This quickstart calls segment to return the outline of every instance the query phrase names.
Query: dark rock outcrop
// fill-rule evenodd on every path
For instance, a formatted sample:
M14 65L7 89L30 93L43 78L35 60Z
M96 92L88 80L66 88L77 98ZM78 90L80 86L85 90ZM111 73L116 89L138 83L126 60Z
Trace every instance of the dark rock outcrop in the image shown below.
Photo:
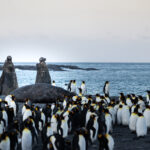
M9 94L9 93L17 88L18 88L18 84L16 75L14 66L12 62L12 57L10 56L8 56L5 62L3 67L3 71L0 79L0 95L5 95Z
M80 70L89 71L99 70L100 69L92 68L82 68L77 66L71 65L59 65L51 64L47 64L48 70L52 71L50 70L57 71L66 71L66 69L76 70ZM15 68L22 70L37 70L36 66L28 65L15 65ZM0 64L0 70L2 70L2 66Z
M37 69L36 82L34 83L46 83L51 84L51 79L48 68L45 62L46 60L47 59L42 57L38 60L41 62L36 65Z
M15 95L17 101L23 102L25 98L29 98L32 102L43 103L50 103L54 102L58 99L63 100L64 96L71 96L75 95L74 93L70 93L70 92L63 89L59 87L53 86L49 84L43 83L38 83L36 84L24 86L15 90L10 93L14 95Z

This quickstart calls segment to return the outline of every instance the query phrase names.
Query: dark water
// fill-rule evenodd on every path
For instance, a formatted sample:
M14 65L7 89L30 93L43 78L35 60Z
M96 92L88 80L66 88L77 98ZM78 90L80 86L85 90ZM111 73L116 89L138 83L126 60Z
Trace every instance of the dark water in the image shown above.
M52 63L55 64L76 65L82 68L88 68L90 67L99 69L100 70L93 71L73 70L68 69L67 71L50 71L51 76L52 80L56 80L56 85L65 88L66 88L64 84L69 82L69 80L74 79L77 81L77 86L79 87L83 79L84 80L86 81L87 89L88 93L91 94L102 93L103 85L106 80L110 81L110 95L115 96L117 96L120 92L129 93L134 93L140 95L144 95L146 94L145 90L150 89L150 63ZM36 75L36 71L27 71L19 70L17 69L16 71L19 85L20 87L25 85L32 84L35 82ZM18 64L27 65L35 65L35 63L20 63Z

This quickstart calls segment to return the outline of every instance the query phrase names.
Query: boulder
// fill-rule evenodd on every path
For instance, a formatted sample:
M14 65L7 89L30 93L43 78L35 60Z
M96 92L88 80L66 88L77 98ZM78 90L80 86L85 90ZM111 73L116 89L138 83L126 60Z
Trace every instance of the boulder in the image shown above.
M50 103L54 102L59 99L59 100L63 100L64 98L64 96L74 96L75 94L65 90L65 89L59 87L53 86L49 84L45 83L38 83L36 84L24 86L13 91L10 93L13 94L15 96L17 101L22 102L26 99L24 98L29 98L32 102L41 103Z
M51 79L48 68L45 62L46 60L47 59L42 57L38 60L41 61L37 64L36 65L37 69L36 82L34 83L47 83L51 84Z
M14 65L12 62L12 57L10 56L8 56L5 62L3 67L3 71L0 79L0 95L8 95L9 93L17 88L18 88L18 84L16 75Z

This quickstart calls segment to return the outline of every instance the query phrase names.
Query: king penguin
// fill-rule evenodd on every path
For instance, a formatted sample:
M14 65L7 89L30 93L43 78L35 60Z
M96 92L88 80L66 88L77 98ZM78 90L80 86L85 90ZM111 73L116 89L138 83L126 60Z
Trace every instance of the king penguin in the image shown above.
M82 91L82 93L84 96L87 92L86 93L86 88L85 81L82 81L81 87Z
M143 137L147 135L147 129L145 117L140 113L137 115L139 116L137 120L136 127L136 131L137 137Z
M81 150L86 150L86 139L81 130L79 129L77 130L76 131L73 138L72 145L72 150L78 150L76 149Z
M107 129L106 133L112 132L112 118L110 114L108 109L106 109L104 110L105 114L105 122Z
M76 80L73 80L71 83L71 92L76 93Z
M149 128L150 130L150 106L147 105L143 115L144 115L146 122L147 128Z
M149 103L150 99L150 91L149 90L145 91L147 92L146 99L147 103Z
M32 116L32 112L29 106L27 105L26 104L26 108L23 114L23 121L27 119L28 117Z
M120 105L119 106L117 113L117 124L120 125L122 124L122 107L124 106Z
M106 135L99 134L98 136L99 146L99 150L113 150L114 148L114 141L113 137L109 134L104 134Z
M127 105L123 105L122 112L122 125L128 126L129 125L129 121L130 115L129 106Z
M137 108L135 108L133 113L131 115L129 121L129 129L130 129L132 133L136 132L136 125L138 117L138 112Z
M98 117L95 115L91 115L86 127L87 129L90 133L90 138L93 143L95 140L96 140L98 131L98 122L97 121Z
M107 94L109 97L109 81L106 81L104 85L103 90L104 94Z

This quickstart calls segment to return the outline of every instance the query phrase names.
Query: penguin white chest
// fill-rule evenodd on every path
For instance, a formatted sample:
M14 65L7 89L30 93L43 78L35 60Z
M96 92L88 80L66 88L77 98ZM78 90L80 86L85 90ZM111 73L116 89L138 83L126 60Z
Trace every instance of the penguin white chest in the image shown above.
M25 120L30 116L32 116L32 114L31 110L26 110L24 113L23 118L23 122Z
M57 133L57 121L55 117L53 116L51 120L51 125L52 131Z
M3 118L6 122L6 127L8 124L8 116L5 110L3 110L2 113Z
M120 124L118 125L122 124L122 109L119 108L117 112L117 124Z
M136 125L138 117L138 115L137 115L133 113L132 113L129 120L129 127L131 131L135 131L136 129Z
M129 122L130 114L128 106L123 106L122 113L122 124L125 125L129 125Z
M51 127L47 127L47 134L46 132L47 137L51 136L53 133L52 128Z
M22 134L21 142L22 150L32 150L32 135L30 130L28 129L24 129L22 133Z
M108 135L107 139L108 137L108 144L109 150L113 150L114 148L114 140L112 136L110 135Z
M85 139L83 135L79 135L79 146L80 150L86 150L86 143Z
M144 112L144 115L146 122L147 127L150 128L150 110L148 109L147 108Z
M86 88L85 84L82 84L81 86L83 96L86 92Z
M147 130L146 121L144 117L138 117L138 119L136 125L136 133L138 137L143 136L145 136L147 134Z
M68 134L68 125L66 120L62 120L62 125L61 126L63 130L63 137L66 137Z

